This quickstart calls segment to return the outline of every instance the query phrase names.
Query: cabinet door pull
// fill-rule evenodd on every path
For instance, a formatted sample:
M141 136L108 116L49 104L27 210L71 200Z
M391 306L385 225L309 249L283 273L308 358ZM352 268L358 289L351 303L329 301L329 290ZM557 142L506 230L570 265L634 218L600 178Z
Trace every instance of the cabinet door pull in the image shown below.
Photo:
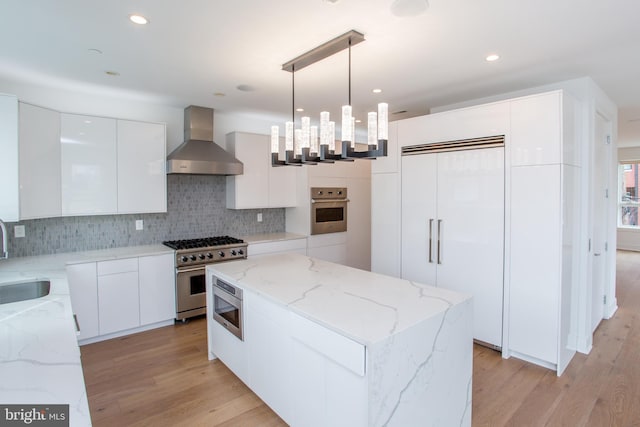
M79 323L77 317L77 316L75 313L73 316L76 328L76 332L80 332L80 328Z
M440 218L437 222L437 264L442 264L441 247L441 227L442 221Z
M428 249L428 261L429 263L433 263L432 254L432 225L434 220L433 219L429 219L428 227L429 227Z

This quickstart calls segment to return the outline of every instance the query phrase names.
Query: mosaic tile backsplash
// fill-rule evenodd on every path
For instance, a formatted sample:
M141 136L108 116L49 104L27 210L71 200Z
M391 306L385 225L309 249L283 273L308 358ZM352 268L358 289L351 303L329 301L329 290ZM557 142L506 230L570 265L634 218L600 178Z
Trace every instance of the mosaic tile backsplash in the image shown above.
M178 175L167 175L168 213L156 214L114 215L52 218L25 221L7 224L9 237L8 248L10 257L17 257L152 244L158 244L166 240L183 239L222 235L238 236L262 233L283 232L285 228L285 209L234 210L226 209L226 180L224 176ZM25 238L14 238L13 225L25 225ZM135 231L135 222L138 218L144 220L144 231ZM256 216L260 211L263 215L263 222L257 222Z

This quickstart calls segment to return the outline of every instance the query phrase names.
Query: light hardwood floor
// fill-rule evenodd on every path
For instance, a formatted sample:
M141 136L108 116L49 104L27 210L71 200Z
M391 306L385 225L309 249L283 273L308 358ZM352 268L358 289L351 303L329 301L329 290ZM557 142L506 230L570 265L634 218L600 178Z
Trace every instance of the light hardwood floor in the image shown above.
M640 253L620 251L618 255L617 271L618 277L617 289L618 311L612 319L603 321L594 335L594 348L588 356L577 354L563 375L558 378L552 371L515 359L503 360L498 353L478 346L474 348L473 405L473 426L640 426ZM203 319L82 347L82 360L93 426L280 426L285 424L219 361L208 362L206 352L206 324Z

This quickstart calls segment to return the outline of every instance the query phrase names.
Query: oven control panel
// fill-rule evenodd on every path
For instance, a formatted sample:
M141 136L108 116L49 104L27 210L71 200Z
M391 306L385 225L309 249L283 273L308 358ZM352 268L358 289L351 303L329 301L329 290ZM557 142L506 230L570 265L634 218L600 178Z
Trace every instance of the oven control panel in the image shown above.
M176 256L176 266L181 267L193 265L207 264L235 259L242 259L247 257L247 250L246 246L233 246L235 247L215 248L200 248L189 251L180 251Z

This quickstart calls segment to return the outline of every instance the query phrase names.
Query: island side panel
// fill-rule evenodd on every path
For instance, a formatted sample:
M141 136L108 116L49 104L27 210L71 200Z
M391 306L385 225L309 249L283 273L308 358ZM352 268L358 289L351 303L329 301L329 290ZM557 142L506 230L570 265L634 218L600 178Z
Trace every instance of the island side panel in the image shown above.
M450 426L471 426L471 414L473 347L472 301L469 299L461 303L454 305L442 300L449 307L442 314L426 320L379 343L369 346L368 351L367 369L369 378L369 426Z

